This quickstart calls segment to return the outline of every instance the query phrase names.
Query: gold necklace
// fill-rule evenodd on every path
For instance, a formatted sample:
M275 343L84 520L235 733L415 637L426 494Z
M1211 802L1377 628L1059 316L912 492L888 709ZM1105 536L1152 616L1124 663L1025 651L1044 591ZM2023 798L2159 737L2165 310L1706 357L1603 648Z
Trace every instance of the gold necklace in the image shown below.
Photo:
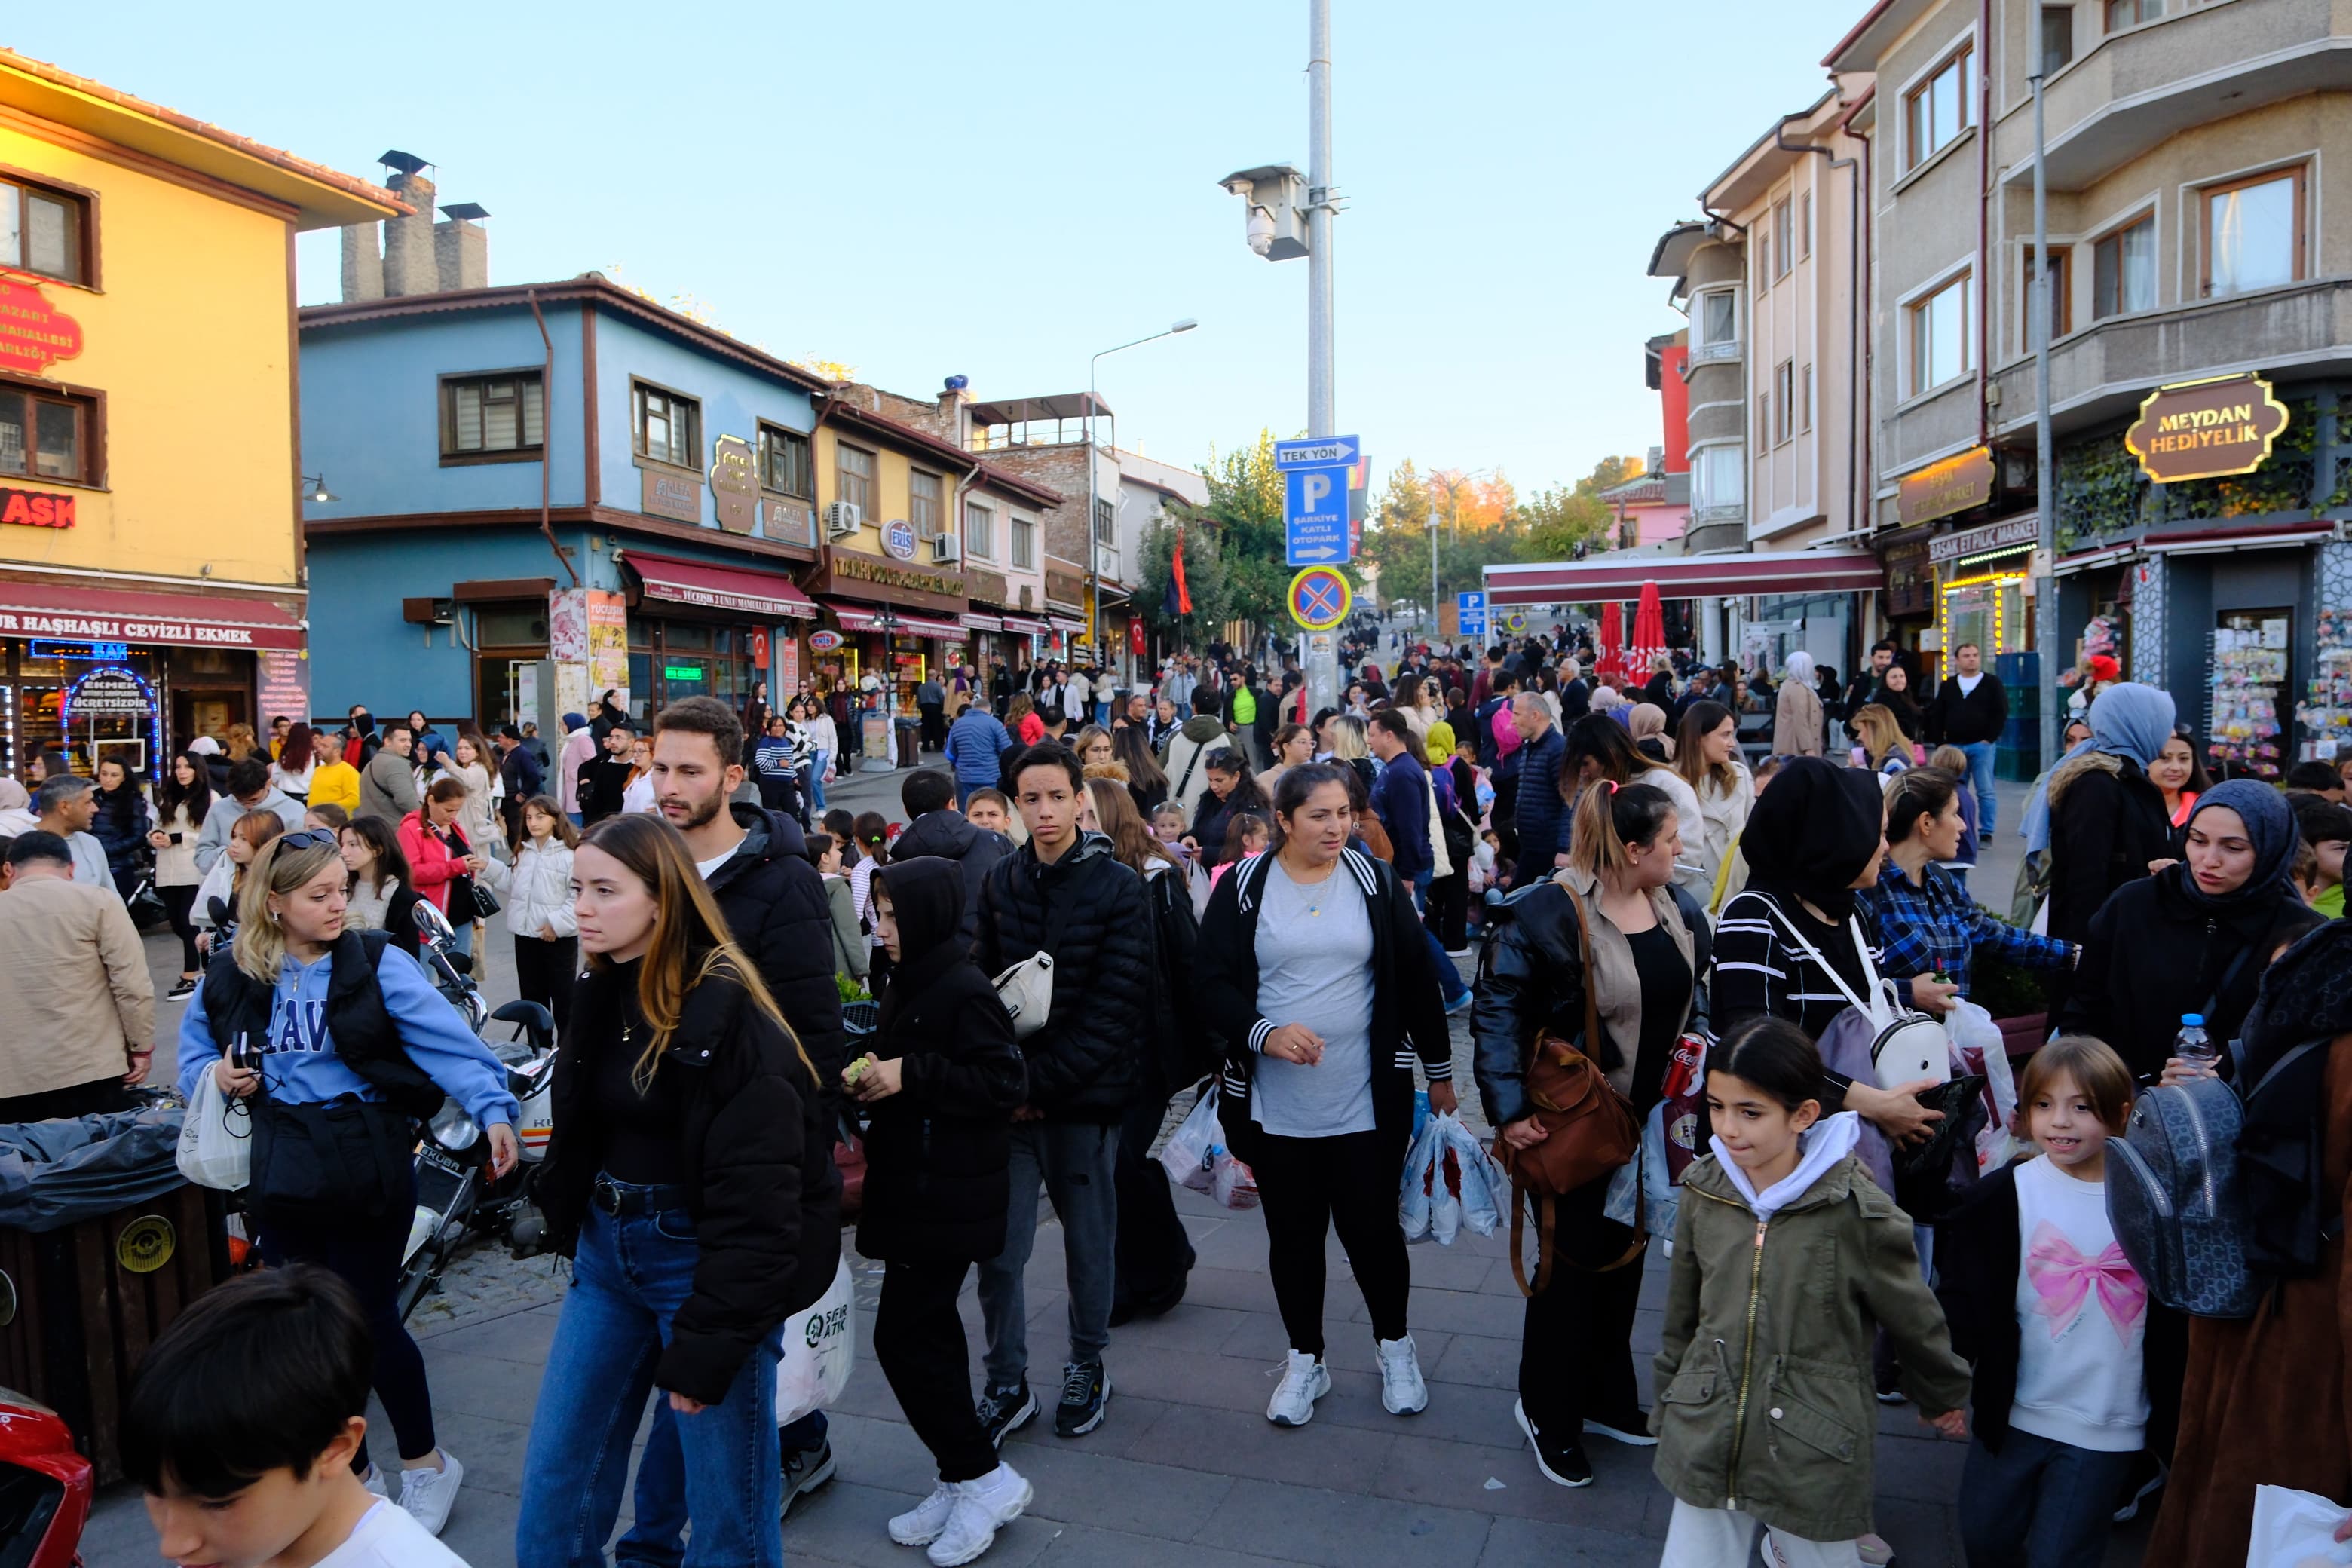
M1308 917L1319 919L1332 885L1333 877L1339 868L1336 861L1318 882L1308 884L1300 882L1286 864L1283 868L1286 877L1297 891ZM1320 895L1310 900L1307 890L1309 885L1320 889Z

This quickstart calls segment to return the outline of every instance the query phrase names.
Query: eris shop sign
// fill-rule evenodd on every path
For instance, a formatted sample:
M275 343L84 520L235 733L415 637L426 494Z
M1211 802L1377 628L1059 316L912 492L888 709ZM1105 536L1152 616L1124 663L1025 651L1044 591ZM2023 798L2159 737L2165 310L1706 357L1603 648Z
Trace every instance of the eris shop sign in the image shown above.
M58 529L72 529L76 521L76 498L69 494L28 490L0 485L0 524Z

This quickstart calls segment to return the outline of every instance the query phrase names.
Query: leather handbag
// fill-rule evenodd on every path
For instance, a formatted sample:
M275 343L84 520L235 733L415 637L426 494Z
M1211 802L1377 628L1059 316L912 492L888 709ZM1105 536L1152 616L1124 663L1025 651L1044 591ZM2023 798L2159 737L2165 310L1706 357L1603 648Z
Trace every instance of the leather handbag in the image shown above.
M1557 1202L1560 1196L1609 1176L1638 1157L1642 1130L1630 1104L1585 1050L1546 1031L1538 1031L1523 1079L1529 1107L1548 1136L1527 1150L1516 1149L1497 1136L1496 1152L1514 1184L1511 1256L1515 1279L1525 1297L1542 1292L1548 1286L1556 1258ZM1563 883L1576 915L1584 999L1583 1047L1590 1047L1600 1037L1588 921L1582 900ZM1522 1239L1525 1216L1529 1208L1536 1212L1538 1227L1538 1269L1532 1287L1526 1277ZM1634 1242L1622 1257L1592 1272L1609 1272L1633 1262L1646 1245L1637 1210Z

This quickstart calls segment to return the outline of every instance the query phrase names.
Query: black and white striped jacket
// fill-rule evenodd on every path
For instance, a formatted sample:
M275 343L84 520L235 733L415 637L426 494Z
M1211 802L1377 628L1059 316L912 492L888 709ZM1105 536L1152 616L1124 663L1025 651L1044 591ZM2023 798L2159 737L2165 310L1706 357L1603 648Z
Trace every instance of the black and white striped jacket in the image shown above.
M1432 1081L1450 1080L1453 1071L1450 1029L1412 895L1389 866L1350 847L1342 850L1341 873L1354 877L1365 896L1374 935L1373 959L1364 980L1374 990L1370 1036L1375 1125L1402 1142L1410 1131L1416 1060ZM1237 864L1214 889L1201 929L1194 965L1204 1016L1226 1044L1222 1071L1220 1118L1229 1144L1246 1161L1256 1128L1248 1105L1257 1055L1278 1021L1264 1017L1258 1008L1257 928L1271 853L1254 856Z

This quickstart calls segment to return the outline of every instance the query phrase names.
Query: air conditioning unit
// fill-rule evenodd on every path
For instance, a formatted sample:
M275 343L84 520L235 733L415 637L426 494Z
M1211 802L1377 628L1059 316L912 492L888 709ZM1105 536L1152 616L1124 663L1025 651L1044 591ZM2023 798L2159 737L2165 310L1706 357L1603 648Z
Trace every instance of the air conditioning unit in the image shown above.
M825 521L830 537L840 537L856 532L863 522L862 510L857 504L836 500L825 508Z
M959 563L961 556L960 541L950 535L944 534L931 540L931 558L934 563L950 564Z

